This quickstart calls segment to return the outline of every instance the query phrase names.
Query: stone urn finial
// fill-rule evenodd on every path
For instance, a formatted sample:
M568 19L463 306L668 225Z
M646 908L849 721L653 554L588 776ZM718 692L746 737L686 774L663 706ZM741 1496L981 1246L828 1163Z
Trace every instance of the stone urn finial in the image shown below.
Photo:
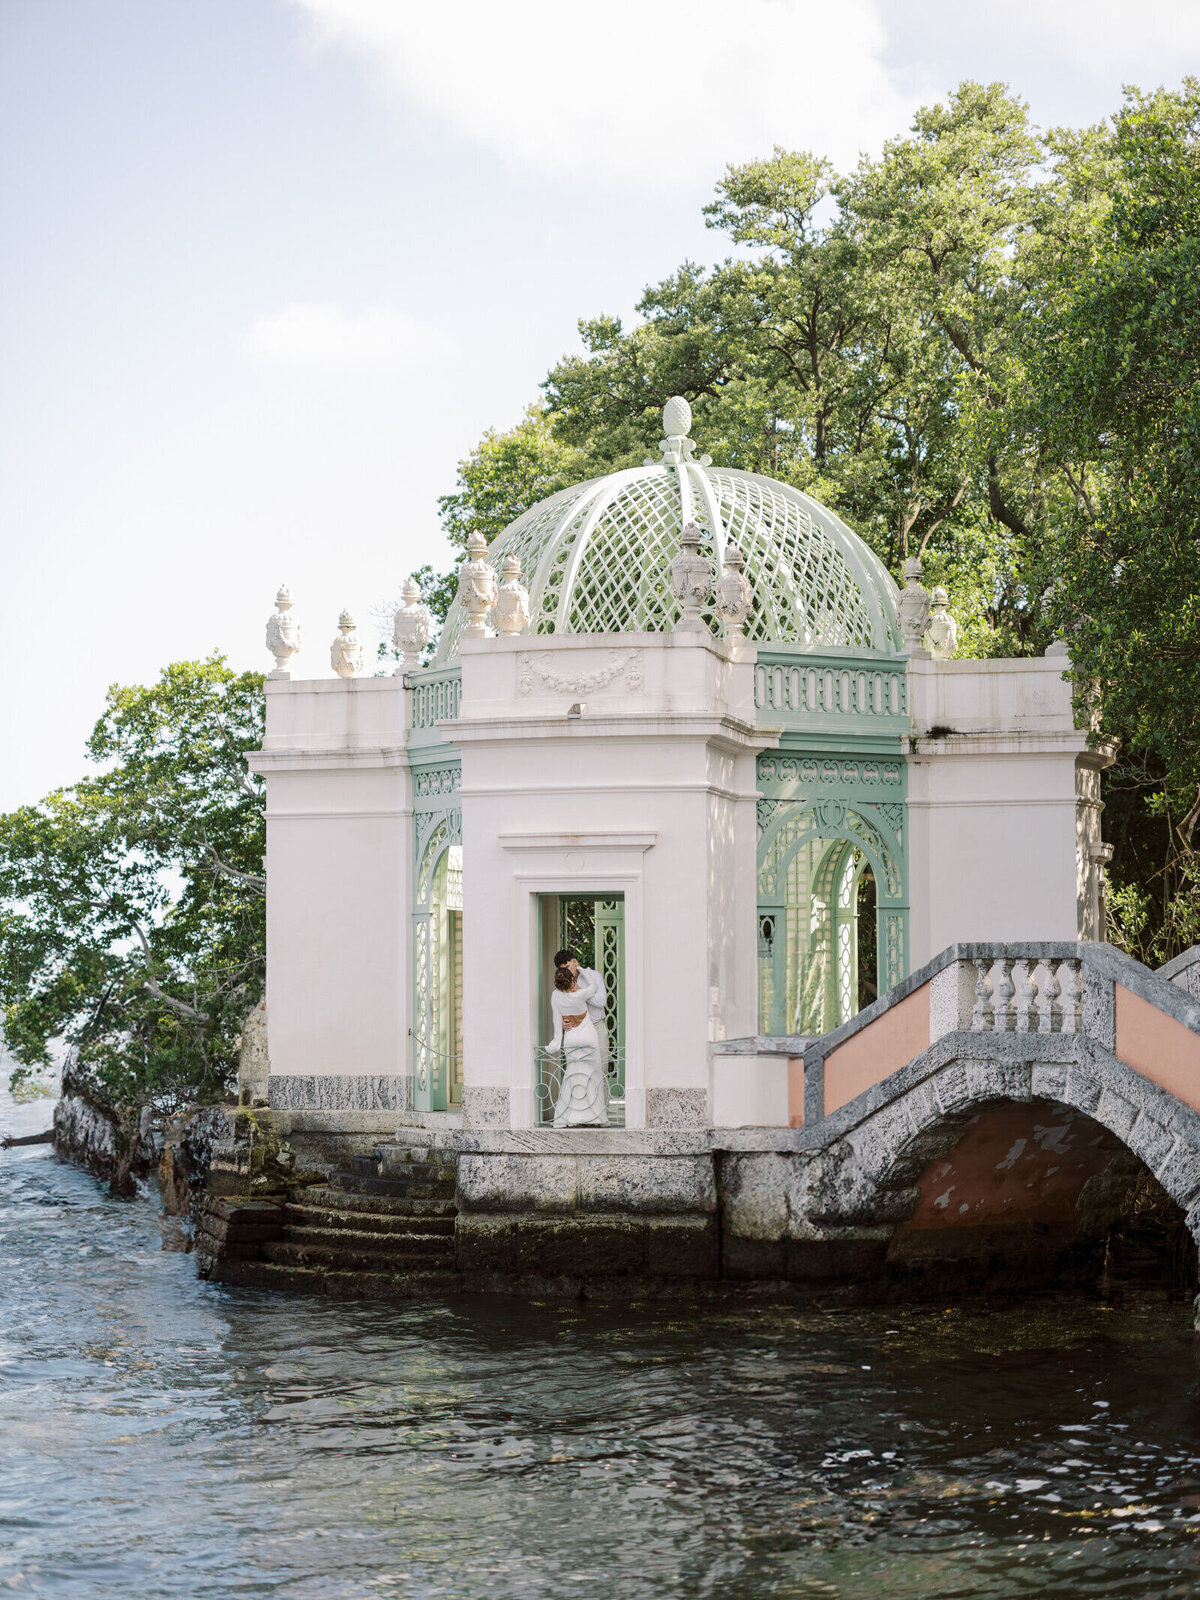
M499 633L506 636L519 635L528 625L530 618L528 592L521 583L521 561L513 553L503 558L494 610Z
M714 585L713 572L709 561L700 551L700 528L690 521L683 526L681 537L681 551L672 564L670 571L670 588L672 594L681 607L683 613L673 631L706 633L708 629L702 615L703 608L712 598Z
M266 630L266 645L276 662L275 669L268 674L269 679L290 679L290 661L300 650L300 630L298 621L291 613L293 603L288 586L284 584L280 586L275 599L276 610L268 620Z
M352 678L362 671L364 663L364 650L356 631L355 619L349 610L342 610L339 619L339 632L331 644L330 659L334 671L343 679Z
M923 641L930 622L930 595L920 582L924 566L918 557L910 557L905 562L902 570L906 585L900 596L897 607L904 647L908 653L923 650Z
M460 568L457 595L468 619L461 636L478 638L493 637L493 630L487 626L487 618L496 601L498 590L497 576L493 568L486 560L487 542L479 531L472 531L467 542L467 558Z
M393 626L393 639L402 656L401 666L397 670L397 675L419 666L421 653L428 644L433 633L433 619L428 607L422 603L420 588L415 578L410 576L401 587L401 604L394 615Z
M931 615L925 637L927 647L934 660L951 659L957 654L958 628L955 619L947 612L948 592L942 585L936 585L931 594Z
M752 587L744 572L745 558L736 541L728 540L725 550L722 575L716 586L714 610L722 621L726 638L741 638L752 605L753 595Z

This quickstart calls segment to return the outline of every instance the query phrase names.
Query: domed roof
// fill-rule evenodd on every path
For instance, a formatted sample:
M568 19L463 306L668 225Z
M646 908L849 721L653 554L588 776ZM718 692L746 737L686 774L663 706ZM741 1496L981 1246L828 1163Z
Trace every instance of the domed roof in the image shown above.
M710 457L695 458L689 404L677 397L665 406L661 461L616 472L565 489L528 509L491 543L486 560L498 570L505 555L518 556L530 598L530 633L597 634L671 630L679 614L669 587L669 567L679 552L682 526L690 520L700 526L703 551L720 562L729 539L741 546L755 602L745 630L751 641L889 652L899 648L895 582L870 548L835 515L790 485L750 472L712 467ZM436 665L455 660L466 616L456 599L449 610L435 658Z

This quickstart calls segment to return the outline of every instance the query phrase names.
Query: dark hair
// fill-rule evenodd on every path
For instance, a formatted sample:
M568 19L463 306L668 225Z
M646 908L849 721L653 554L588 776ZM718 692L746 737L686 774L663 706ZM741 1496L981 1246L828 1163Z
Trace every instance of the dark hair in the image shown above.
M576 957L571 949L562 949L557 952L554 957L554 964L556 968L561 968Z
M575 976L566 965L561 965L556 968L554 979L555 988L563 992L570 992L575 983Z

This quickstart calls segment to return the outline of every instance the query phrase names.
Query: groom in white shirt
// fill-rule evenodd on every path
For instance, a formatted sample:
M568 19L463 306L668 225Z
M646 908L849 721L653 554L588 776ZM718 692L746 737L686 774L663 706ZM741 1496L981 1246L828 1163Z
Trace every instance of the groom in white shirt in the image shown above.
M563 949L556 953L554 959L555 968L567 966L579 981L595 983L595 991L586 1004L586 1010L595 1028L599 1044L601 1060L607 1070L609 1058L609 1048L605 1014L607 993L603 980L598 972L593 969L582 968L571 950Z

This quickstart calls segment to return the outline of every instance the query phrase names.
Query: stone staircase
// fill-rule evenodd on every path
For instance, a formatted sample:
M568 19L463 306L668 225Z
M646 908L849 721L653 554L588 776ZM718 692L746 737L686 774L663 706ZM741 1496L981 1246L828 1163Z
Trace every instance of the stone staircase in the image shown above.
M254 1255L232 1257L226 1253L213 1275L224 1281L350 1298L402 1299L457 1291L462 1283L455 1262L455 1163L452 1153L413 1142L382 1145L370 1154L352 1157L348 1167L335 1171L325 1182L297 1187L277 1210L278 1224L273 1237L255 1239Z

